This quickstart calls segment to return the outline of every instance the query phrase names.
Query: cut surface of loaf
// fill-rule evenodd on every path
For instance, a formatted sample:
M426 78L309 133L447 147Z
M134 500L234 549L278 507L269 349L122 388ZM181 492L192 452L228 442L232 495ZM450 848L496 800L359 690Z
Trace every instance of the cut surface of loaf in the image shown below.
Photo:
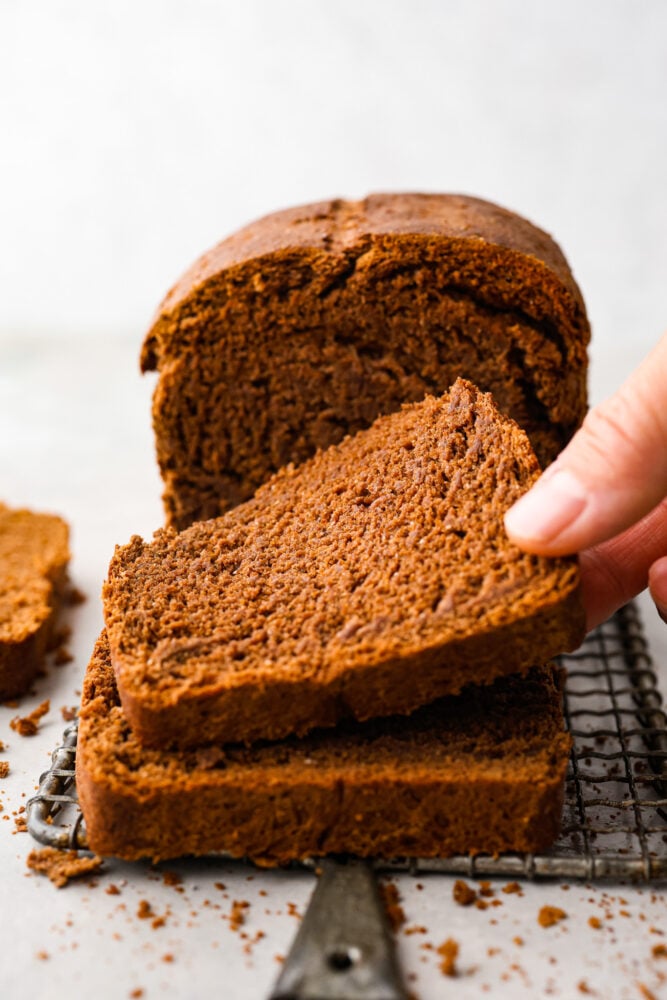
M404 407L298 467L288 467L265 484L252 499L220 518L197 523L180 533L163 528L149 544L136 537L115 552L103 592L105 619L121 700L130 723L144 744L162 746L274 738L332 724L348 715L360 719L408 711L470 683L485 683L577 646L583 637L583 613L578 594L578 567L575 559L546 560L524 553L509 543L503 528L503 513L538 477L538 465L524 432L496 410L491 397L459 379L448 394Z
M155 860L220 851L275 864L334 852L370 856L442 856L468 852L535 851L547 848L558 834L570 738L564 731L557 672L550 666L532 668L524 678L511 677L426 706L411 716L355 723L274 744L218 746L186 751L146 749L137 741L120 706L105 633L96 645L83 687L76 761L76 783L92 851L132 860L147 856Z
M55 515L36 513L23 509L11 509L0 501L0 699L13 698L25 693L41 667L52 637L55 621L66 589L69 555L68 528L65 522Z
M194 520L211 517L252 496L258 486L283 464L299 462L407 402L442 393L461 375L493 394L498 406L526 429L543 466L553 459L583 419L586 407L588 323L581 295L560 249L548 235L517 215L485 201L458 195L376 194L356 203L338 200L296 207L265 217L233 235L200 258L167 295L146 338L142 355L143 370L160 370L153 403L153 420L168 523L181 529Z

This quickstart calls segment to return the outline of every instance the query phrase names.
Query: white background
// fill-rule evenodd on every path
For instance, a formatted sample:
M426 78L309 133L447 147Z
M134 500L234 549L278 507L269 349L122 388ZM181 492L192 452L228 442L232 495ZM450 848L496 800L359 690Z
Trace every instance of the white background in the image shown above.
M75 617L74 664L43 681L22 712L50 694L54 707L35 742L18 739L7 727L14 710L0 707L0 731L12 769L0 792L8 816L29 792L62 728L56 707L73 702L101 618L98 595L113 546L135 531L148 536L162 518L149 417L153 379L138 376L138 352L151 315L170 284L198 254L238 226L270 210L330 196L359 197L376 190L462 191L497 201L531 218L561 242L585 296L594 331L590 385L593 402L615 389L667 326L667 6L660 0L562 0L557 4L494 0L239 1L115 0L113 5L75 0L0 0L0 496L12 504L61 511L73 525L73 579L90 597ZM62 996L72 975L81 995L124 997L141 985L148 996L195 997L219 987L215 970L227 969L221 997L263 996L295 925L285 914L285 900L306 901L309 880L267 879L278 916L252 925L271 930L249 965L237 938L184 910L172 922L173 967L161 965L155 936L130 918L142 893L162 905L159 886L129 867L126 914L102 889L71 886L60 895L42 880L24 877L28 836L9 836L14 822L0 822L3 881L16 906L0 906L0 982L3 996ZM570 890L571 930L537 931L534 913L543 902L562 903L559 887L533 886L494 927L487 915L452 912L449 881L441 878L418 893L406 882L411 921L429 920L437 942L451 933L468 942L463 965L479 969L456 983L457 997L478 997L490 983L495 997L575 996L582 977L604 997L640 997L638 982L661 991L642 909L659 930L661 907L633 889L616 889L632 914L605 937L588 930L589 899L602 900L602 889ZM446 994L436 964L423 965L415 938L406 939L405 962L420 977L415 987L422 998ZM645 600L647 630L660 670L667 661L665 633ZM188 899L210 889L213 879L197 869L187 883ZM523 935L528 945L515 955L527 974L510 973L512 934ZM237 898L249 898L244 874L225 876ZM487 953L501 944L504 965ZM78 952L64 928L73 921Z

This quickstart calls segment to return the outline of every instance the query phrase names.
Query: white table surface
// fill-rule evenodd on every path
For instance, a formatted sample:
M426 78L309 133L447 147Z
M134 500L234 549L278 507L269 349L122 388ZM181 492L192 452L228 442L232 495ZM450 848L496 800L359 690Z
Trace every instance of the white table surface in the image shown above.
M139 377L137 361L139 340L53 339L4 341L0 371L0 463L3 496L13 504L60 512L72 524L72 580L89 598L71 613L73 663L50 670L18 708L0 706L0 736L12 771L0 784L0 862L3 871L0 911L0 996L62 997L73 987L78 995L112 998L133 996L183 998L217 995L232 1000L265 996L297 927L293 906L302 914L314 881L309 873L264 871L207 861L163 866L183 876L177 888L147 866L107 862L100 877L56 889L46 878L26 871L26 855L36 845L27 833L15 833L14 816L32 792L64 727L60 709L77 703L82 676L102 620L99 593L113 547L135 532L148 536L161 522L160 483L155 464L149 410L153 379ZM667 942L667 912L660 890L623 885L525 884L522 896L496 894L503 904L483 911L452 904L450 876L404 876L396 878L408 922L397 937L400 957L411 988L418 997L577 997L582 982L599 997L642 997L642 985L657 997L667 995L667 960L652 956L652 947ZM22 738L9 729L10 718L30 710L47 697L52 705L35 738ZM442 977L434 950L449 936L459 941L461 974L455 981ZM667 662L664 633L655 615L648 616L647 632L664 684ZM567 920L547 930L537 925L538 910L547 903L567 910ZM250 901L244 937L230 928L228 917L234 900ZM140 900L148 900L156 916L167 915L163 927L136 916ZM601 930L588 925L591 915L602 918ZM426 927L426 932L405 933L410 927ZM121 893L107 893L113 883Z

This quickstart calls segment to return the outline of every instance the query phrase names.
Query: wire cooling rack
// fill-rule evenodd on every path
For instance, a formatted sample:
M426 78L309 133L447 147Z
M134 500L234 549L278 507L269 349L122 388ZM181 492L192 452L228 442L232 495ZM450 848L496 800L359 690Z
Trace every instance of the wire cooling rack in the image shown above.
M560 836L551 849L545 853L462 856L439 859L401 859L377 862L377 870L452 873L474 876L497 875L533 878L541 876L593 879L631 878L646 881L667 877L667 722L637 610L631 603L590 634L577 652L560 658L567 671L564 699L565 718L573 739ZM41 777L38 793L27 803L28 830L38 841L51 847L87 849L85 824L76 798L75 769L77 726L75 721L66 729L62 745L53 752L51 768Z

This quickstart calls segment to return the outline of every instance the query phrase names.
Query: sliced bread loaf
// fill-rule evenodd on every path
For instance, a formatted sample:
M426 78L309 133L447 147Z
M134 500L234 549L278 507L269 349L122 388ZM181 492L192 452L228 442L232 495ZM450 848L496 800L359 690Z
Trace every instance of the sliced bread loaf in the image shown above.
M377 857L426 856L508 851L536 851L548 847L558 833L570 739L564 730L557 673L550 667L533 667L524 678L508 677L423 708L410 717L344 724L337 730L316 732L305 738L251 747L217 746L187 751L150 750L138 744L119 703L106 637L103 632L94 652L83 687L75 778L92 851L132 860L147 856L154 860L222 851L272 864L335 852Z
M499 407L525 428L543 466L553 459L583 419L586 407L588 323L582 298L561 250L547 234L515 214L484 201L459 195L379 194L358 202L332 201L296 207L258 220L203 255L167 295L144 342L142 370L160 370L153 405L153 419L168 523L181 529L196 519L215 516L247 498L282 464L297 462L367 426L381 413L394 412L405 402L443 393L459 375L492 392Z
M263 486L254 498L220 518L194 524L180 534L164 528L148 544L138 537L115 551L103 593L105 618L120 697L129 722L143 744L167 747L279 737L334 723L348 715L359 719L404 712L472 683L485 683L577 645L583 636L583 612L578 595L578 568L575 559L546 560L524 553L509 543L503 528L503 513L538 476L538 465L526 436L513 421L499 414L490 397L460 379L448 394L409 405L297 467L288 467Z
M54 515L34 513L24 509L13 510L0 502L0 699L14 698L26 692L39 670L53 634L54 623L66 589L67 567L70 555L68 545L68 527L62 519Z

